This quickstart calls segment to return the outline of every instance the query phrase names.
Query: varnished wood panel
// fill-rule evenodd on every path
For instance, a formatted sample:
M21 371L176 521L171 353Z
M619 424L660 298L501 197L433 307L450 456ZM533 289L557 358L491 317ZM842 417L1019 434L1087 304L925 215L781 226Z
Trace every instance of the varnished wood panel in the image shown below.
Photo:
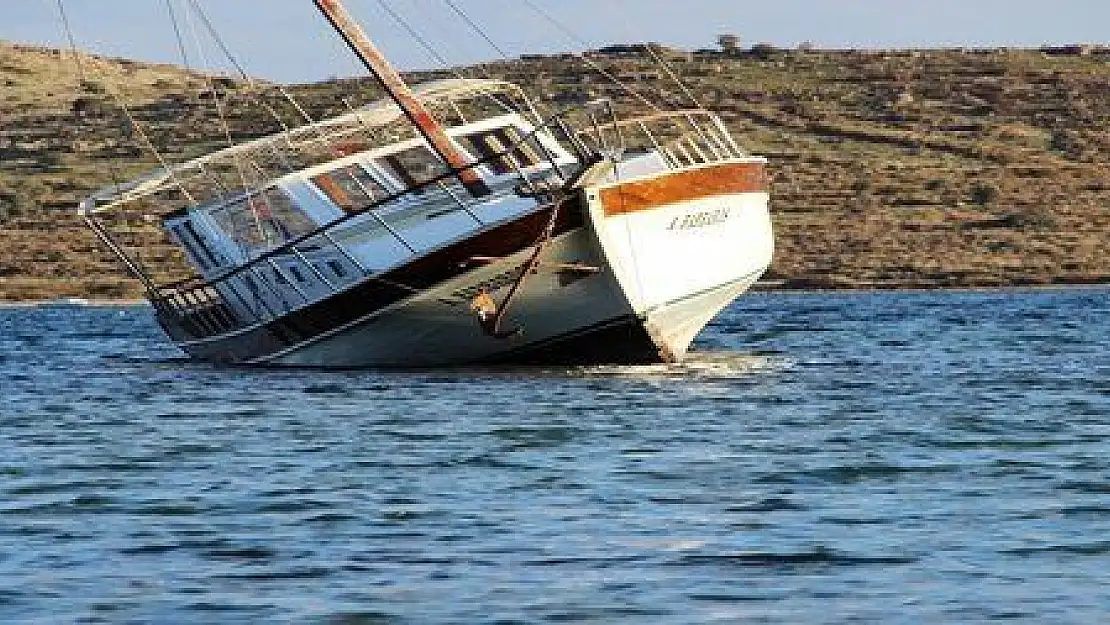
M645 211L668 205L701 199L718 195L726 195L750 192L763 192L767 190L767 180L763 163L731 163L670 174L652 179L621 184L601 190L600 198L606 215L611 216Z

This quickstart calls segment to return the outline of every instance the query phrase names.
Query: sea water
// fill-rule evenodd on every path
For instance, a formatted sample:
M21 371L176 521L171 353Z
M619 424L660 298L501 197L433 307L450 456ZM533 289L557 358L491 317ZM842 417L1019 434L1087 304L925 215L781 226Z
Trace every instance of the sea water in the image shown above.
M704 331L689 362L678 366L339 372L242 369L190 363L168 345L146 308L0 308L0 623L699 623L980 622L1006 618L1034 623L1110 623L1110 290L1092 289L1037 292L749 295Z

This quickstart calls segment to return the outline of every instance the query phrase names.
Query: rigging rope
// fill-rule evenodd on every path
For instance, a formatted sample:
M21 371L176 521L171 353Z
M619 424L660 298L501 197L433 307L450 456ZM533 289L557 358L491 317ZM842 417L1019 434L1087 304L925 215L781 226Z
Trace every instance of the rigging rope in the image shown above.
M673 69L655 50L655 46L649 43L644 46L650 55L680 89L687 98L692 101L696 108L700 109L704 108L700 101L681 79Z
M61 22L71 48L73 58L77 68L79 77L82 82L86 81L86 76L84 68L72 29L64 5L63 0L56 0L57 7Z
M249 75L233 54L205 12L198 0L187 0L211 37L240 75L245 80L252 90L261 91L253 77ZM294 108L297 112L306 122L311 124L315 121L292 95L280 84L275 86L279 92ZM268 111L282 127L287 132L290 128L271 105L256 97L257 103Z
M121 85L112 83L105 80L106 86L105 90L123 113L131 129L139 136L145 146L156 159L168 177L190 203L196 205L197 201L185 186L171 166L169 162L153 142L148 133L140 123L123 97ZM57 0L57 5L63 17L63 25L67 37L73 44L76 52L76 39L68 19L65 15L63 0ZM89 68L80 67L84 81L88 75L84 70L89 69L95 75L106 80L105 72L99 71L95 63L90 63Z
M77 71L78 84L76 91L80 93L84 90L86 79L84 66L64 5L62 0L56 0L56 6L62 28L69 44L73 61ZM113 182L118 189L123 183L117 173L119 155L108 159L110 172Z
M172 24L180 55L181 55L183 66L187 71L191 71L190 60L179 25L177 15L174 6L173 0L165 0L166 7Z
M251 199L250 191L251 185L247 178L245 168L239 154L234 152L232 160L241 185L258 235L263 241L267 240L266 234L255 206ZM208 89L212 95L212 100L228 147L233 149L236 145L225 112L223 100L210 73L206 71L203 75ZM202 66L208 68L209 64L200 41L195 22L186 13L186 22L193 37ZM198 8L195 4L194 9Z
M447 72L460 80L469 78L455 66L451 65L447 59L401 15L384 0L378 0L379 4L384 11L422 47ZM505 101L492 94L486 95L495 105L506 106L514 112L524 114L525 110L510 98ZM495 78L484 65L478 64L472 68L485 79L494 80ZM522 89L520 94L526 101L527 108L534 107ZM543 119L538 112L533 112L537 120ZM500 50L491 40L491 45ZM477 30L477 24L473 25Z
M256 80L246 72L245 68L240 64L205 12L198 0L188 0L189 5L210 36L248 85L247 96L258 106L267 112L281 127L286 147L293 153L301 152L300 148L293 144L287 133L292 129L273 106L262 97L264 90L260 88ZM308 124L313 124L315 121L288 90L279 84L275 86L279 92L294 108L299 116ZM287 173L292 172L295 168L284 153L271 144L267 144L267 148L281 163ZM199 53L203 55L203 49L194 24L191 19L189 23ZM214 95L214 102L220 106L216 88L210 84L210 89ZM257 162L251 161L251 166L265 176L269 175L262 171ZM234 147L229 131L225 130L229 147ZM327 144L327 138L321 134L317 140ZM226 124L222 110L220 120Z
M382 9L403 29L438 63L447 71L457 78L464 79L468 78L455 67L450 64L448 60L435 49L428 40L424 37L406 20L384 0L376 0ZM489 74L483 71L486 78L490 78Z
M255 94L262 91L253 77L248 74L245 69L238 61L205 12L198 0L187 0L205 27L211 37L251 89L251 96L255 103L267 111L278 123L286 133L291 129L277 111L267 102ZM280 94L295 110L308 126L317 122L293 95L281 83L273 86ZM316 141L329 146L334 151L341 149L339 145L329 139L322 130L317 133ZM286 145L291 151L296 152L301 150L287 138ZM284 156L274 152L284 160Z
M576 54L577 57L608 80L618 86L628 94L656 112L662 111L661 107L651 101L638 91L634 89L584 54ZM566 26L549 13L538 6L531 0L522 0L524 4L535 12L579 46L589 49L590 45L584 41Z
M447 5L477 33L501 56L502 60L509 61L512 57L503 49L465 12L452 0L443 0Z
M155 285L142 265L141 259L132 257L127 252L112 236L94 214L94 211L86 211L83 207L81 211L83 219L100 239L108 246L125 265L135 278L142 282L149 295L153 296L156 290ZM86 88L87 78L85 68L62 0L57 0L57 7L63 29L70 46L79 81L78 91ZM123 182L120 173L120 158L118 154L108 157L108 173L113 183L117 189L122 189Z

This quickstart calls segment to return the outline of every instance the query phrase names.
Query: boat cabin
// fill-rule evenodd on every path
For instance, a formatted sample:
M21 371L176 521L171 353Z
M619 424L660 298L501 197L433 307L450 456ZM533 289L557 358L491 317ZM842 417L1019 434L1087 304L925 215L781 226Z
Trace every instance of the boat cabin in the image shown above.
M269 254L262 269L232 279L253 296L280 308L293 297L315 301L373 274L383 273L428 252L535 209L537 192L555 186L554 180L578 161L552 137L538 131L517 112L452 127L447 133L472 160L491 194L473 199L421 137L379 147L347 143L343 151L354 151L331 161L282 175L258 190L219 197L208 203L184 208L164 218L165 228L200 276L211 281ZM245 312L255 314L254 305L244 302ZM294 246L286 245L320 231Z

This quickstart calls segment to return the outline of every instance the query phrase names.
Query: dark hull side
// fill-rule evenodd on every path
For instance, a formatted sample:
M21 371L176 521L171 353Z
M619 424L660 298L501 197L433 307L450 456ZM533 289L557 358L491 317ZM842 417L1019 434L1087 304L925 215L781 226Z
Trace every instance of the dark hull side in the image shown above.
M512 366L545 367L627 366L661 364L665 362L640 320L631 317L610 321L597 327L587 328L536 344L526 345L510 352L487 358L480 358L467 362L455 362L451 366L503 367ZM299 365L292 368L332 370L345 370L365 367L348 365L323 366L313 365ZM424 367L402 365L401 369L419 369ZM251 366L268 367L266 363L251 364ZM396 368L396 365L380 365L384 368ZM280 364L279 368L291 368L286 364Z
M665 362L658 348L651 338L640 320L634 317L615 320L547 341L542 344L529 346L509 354L485 361L480 364L507 365L582 366L595 365L640 365L659 364Z

